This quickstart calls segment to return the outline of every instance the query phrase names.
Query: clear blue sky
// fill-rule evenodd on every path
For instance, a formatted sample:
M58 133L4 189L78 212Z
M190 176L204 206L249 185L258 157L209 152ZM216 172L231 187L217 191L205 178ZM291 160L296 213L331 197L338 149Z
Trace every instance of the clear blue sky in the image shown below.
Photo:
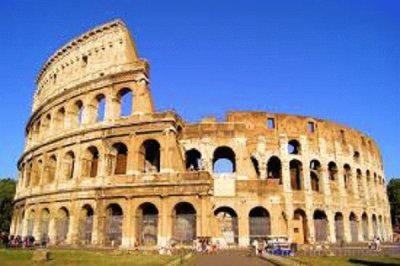
M127 23L135 38L140 55L150 60L152 89L156 105L159 110L174 108L188 121L198 121L202 116L215 115L221 118L226 110L261 110L309 115L336 121L363 131L376 139L383 153L387 177L400 176L400 1L268 1L264 0L212 1L157 1L145 0L49 1L33 0L17 1L0 1L0 51L1 55L0 74L0 121L1 125L0 152L0 176L16 176L16 161L23 150L24 140L24 127L30 113L35 78L41 66L54 51L72 38L97 25L119 17Z

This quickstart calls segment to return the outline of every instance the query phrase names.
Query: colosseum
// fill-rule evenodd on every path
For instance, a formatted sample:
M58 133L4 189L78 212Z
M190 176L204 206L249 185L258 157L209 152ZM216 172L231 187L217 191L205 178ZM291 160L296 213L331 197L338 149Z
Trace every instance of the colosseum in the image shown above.
M12 235L33 236L37 239L48 238L52 245L66 245L131 248L138 244L146 246L160 246L173 241L190 245L195 238L217 239L224 246L247 246L255 238L270 236L286 236L293 242L300 244L364 242L377 235L388 241L392 233L382 160L378 146L370 137L356 130L333 122L310 117L264 112L227 112L224 122L208 116L198 123L187 122L174 111L157 112L152 99L148 62L140 58L128 29L122 21L116 20L93 29L74 39L53 54L43 66L36 81L37 87L33 100L32 112L26 126L26 143L24 151L18 162L19 175L11 231Z

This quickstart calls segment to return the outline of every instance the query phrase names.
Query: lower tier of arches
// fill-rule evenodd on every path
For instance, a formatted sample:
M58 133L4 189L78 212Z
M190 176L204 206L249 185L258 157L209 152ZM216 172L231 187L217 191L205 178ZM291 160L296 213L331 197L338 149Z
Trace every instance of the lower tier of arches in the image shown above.
M219 241L223 246L228 245L248 246L253 240L271 236L288 236L291 242L300 244L353 242L354 243L368 241L376 237L386 241L391 240L392 231L388 215L379 212L356 209L338 210L306 207L297 205L288 207L279 203L263 202L241 199L226 199L198 195L194 196L156 197L125 199L127 198L73 200L36 203L32 202L16 203L10 235L32 236L39 241L47 240L52 245L106 246L130 248L136 246L158 246L167 244L171 240L181 244L191 245L194 239L201 237L211 238Z

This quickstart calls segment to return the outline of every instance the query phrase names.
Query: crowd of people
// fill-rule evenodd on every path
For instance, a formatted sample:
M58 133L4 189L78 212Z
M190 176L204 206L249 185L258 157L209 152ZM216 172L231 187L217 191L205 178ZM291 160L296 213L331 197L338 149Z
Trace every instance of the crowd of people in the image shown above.
M43 247L47 247L49 240L48 236L43 236L43 238L39 241L35 239L33 235L23 237L19 235L14 236L3 232L1 235L0 240L3 247L8 248L32 248L38 246Z

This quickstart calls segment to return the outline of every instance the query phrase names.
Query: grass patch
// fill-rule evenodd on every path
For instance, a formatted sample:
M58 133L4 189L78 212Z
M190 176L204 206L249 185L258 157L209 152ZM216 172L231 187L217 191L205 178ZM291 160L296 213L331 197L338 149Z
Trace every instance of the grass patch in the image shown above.
M50 250L50 261L43 263L35 263L31 261L33 251L27 250L8 250L0 249L0 265L3 266L76 266L121 266L153 266L164 265L178 257L172 256L163 256L147 253L146 254L137 252L138 253L116 255L109 251L93 251L71 250Z
M307 263L311 265L322 266L329 266L333 265L338 266L346 265L357 266L363 265L372 266L383 266L396 265L400 265L400 257L391 257L375 256L370 257L296 257L290 258L293 260Z

